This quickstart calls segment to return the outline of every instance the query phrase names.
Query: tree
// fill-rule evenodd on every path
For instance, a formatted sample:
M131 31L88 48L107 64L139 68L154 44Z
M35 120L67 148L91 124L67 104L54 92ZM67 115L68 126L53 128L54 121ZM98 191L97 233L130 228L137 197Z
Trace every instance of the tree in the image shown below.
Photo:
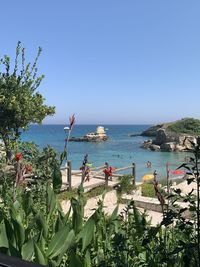
M55 112L55 107L45 105L44 103L45 99L37 90L45 75L38 76L37 62L42 50L40 47L33 64L25 62L25 48L21 48L21 42L17 42L16 53L13 70L11 70L11 64L10 57L5 55L0 61L0 137L3 141L5 145L7 160L9 160L13 146L20 137L21 131L27 130L30 123L41 123L44 118L48 115L53 115Z

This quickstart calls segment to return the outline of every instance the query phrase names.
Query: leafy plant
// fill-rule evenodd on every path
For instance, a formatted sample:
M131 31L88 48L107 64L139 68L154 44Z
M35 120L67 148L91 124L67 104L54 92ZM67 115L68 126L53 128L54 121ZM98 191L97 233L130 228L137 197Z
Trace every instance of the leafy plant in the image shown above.
M146 182L141 185L141 190L142 196L148 197L152 197L154 198L156 197L154 187L152 182Z
M117 188L118 193L128 193L128 194L132 192L132 190L136 188L135 185L133 185L132 181L133 179L131 175L124 175L120 177L119 180L120 182L118 187Z
M182 133L194 135L199 135L200 133L200 120L192 118L185 118L180 120L179 120L174 123L169 125L167 128L169 130L176 133Z
M11 70L11 66L10 57L6 56L0 60L0 66L4 67L4 71L0 72L0 135L5 145L7 160L12 159L12 151L15 147L16 143L20 136L21 132L28 128L30 123L41 123L44 118L48 115L53 115L55 111L54 107L45 105L43 96L38 92L36 91L44 77L44 75L38 76L37 71L38 73L37 62L42 50L41 48L38 49L38 53L32 65L25 62L25 48L22 48L19 41L16 48L16 53L13 70Z

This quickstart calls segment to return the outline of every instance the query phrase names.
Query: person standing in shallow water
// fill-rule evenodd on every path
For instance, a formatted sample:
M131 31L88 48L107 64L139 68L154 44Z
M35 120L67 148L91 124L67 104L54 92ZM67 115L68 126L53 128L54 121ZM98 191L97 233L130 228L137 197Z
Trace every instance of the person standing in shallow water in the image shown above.
M149 161L148 160L146 164L147 168L151 168L152 167L152 163Z

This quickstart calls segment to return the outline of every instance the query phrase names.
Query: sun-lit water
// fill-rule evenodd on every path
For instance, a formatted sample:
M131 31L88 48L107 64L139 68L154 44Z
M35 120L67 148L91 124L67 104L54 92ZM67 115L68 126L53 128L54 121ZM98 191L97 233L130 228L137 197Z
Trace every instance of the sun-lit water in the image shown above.
M77 142L69 142L69 154L68 159L72 161L73 169L78 169L81 165L83 158L86 153L89 155L89 161L93 163L94 166L99 166L107 162L112 166L117 167L122 167L127 166L134 162L136 163L136 175L138 182L144 174L151 173L155 170L158 172L158 176L164 177L166 172L165 169L166 162L170 162L170 168L173 170L181 164L184 160L186 153L170 152L153 152L140 148L142 142L149 138L140 136L134 137L129 137L129 134L140 133L149 127L149 125L104 125L107 129L107 135L109 136L109 140L101 143ZM64 144L65 134L63 129L65 125L31 125L28 132L23 133L22 138L25 141L33 141L41 147L43 147L49 144L54 147L57 151L62 152ZM82 136L97 129L95 125L75 125L71 136ZM152 167L147 169L146 164L148 160L152 162Z

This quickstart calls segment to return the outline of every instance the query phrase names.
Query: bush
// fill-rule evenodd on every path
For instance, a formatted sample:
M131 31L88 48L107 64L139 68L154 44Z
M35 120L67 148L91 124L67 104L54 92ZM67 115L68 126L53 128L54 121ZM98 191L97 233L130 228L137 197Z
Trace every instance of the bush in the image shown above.
M194 135L199 135L200 133L200 120L191 118L186 118L179 120L172 124L167 127L167 130L169 130L176 133L182 133Z
M152 183L150 182L146 183L144 183L141 185L142 191L142 196L149 197L156 197L154 187Z
M125 175L119 178L120 180L120 182L117 188L117 193L122 193L120 194L125 193L130 194L132 190L136 188L135 185L132 184L133 177L130 175Z

